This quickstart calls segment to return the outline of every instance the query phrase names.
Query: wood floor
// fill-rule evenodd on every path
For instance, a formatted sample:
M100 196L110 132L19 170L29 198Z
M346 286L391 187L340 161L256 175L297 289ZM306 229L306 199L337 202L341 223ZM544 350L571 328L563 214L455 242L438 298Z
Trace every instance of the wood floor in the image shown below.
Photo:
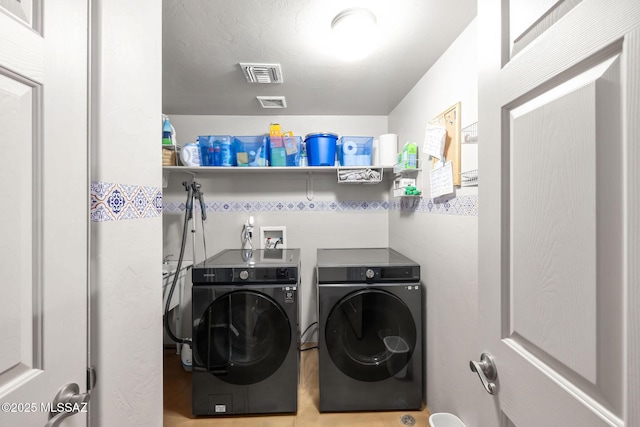
M343 426L354 427L401 427L406 425L423 426L428 427L429 412L426 408L420 411L375 412L333 413L319 413L318 372L318 354L316 350L302 352L301 360L301 373L298 400L298 411L296 415L240 416L219 418L201 417L193 419L191 413L191 374L182 369L179 357L172 348L164 351L164 427L185 427L208 426L219 427L309 427L322 426L339 427ZM416 423L402 423L406 416L412 417Z

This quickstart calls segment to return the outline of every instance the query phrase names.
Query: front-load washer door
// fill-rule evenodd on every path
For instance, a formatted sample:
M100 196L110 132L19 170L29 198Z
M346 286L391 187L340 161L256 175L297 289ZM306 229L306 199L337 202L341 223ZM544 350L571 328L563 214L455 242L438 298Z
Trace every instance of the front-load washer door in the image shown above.
M416 346L416 328L414 319L405 303L399 298L391 293L380 289L362 289L347 295L334 305L326 321L325 334L325 345L334 364L346 375L357 380L373 382L403 375Z
M259 292L250 290L242 290L227 293L214 300L206 310L198 322L194 339L194 357L198 358L197 363L219 379L232 384L245 385L257 383L269 377L281 366L287 355L291 342L291 330L289 320L286 314L275 300L268 296Z

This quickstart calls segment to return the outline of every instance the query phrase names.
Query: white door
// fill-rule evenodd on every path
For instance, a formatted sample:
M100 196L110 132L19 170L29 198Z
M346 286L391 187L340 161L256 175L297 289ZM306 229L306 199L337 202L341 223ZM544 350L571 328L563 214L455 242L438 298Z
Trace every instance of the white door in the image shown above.
M553 427L640 426L640 105L640 0L479 0L479 134L482 141L479 234L479 310L483 335L475 360L479 361L481 351L493 354L497 370L496 394L480 393L480 426Z
M87 46L88 8L86 0L73 1L0 0L0 234L0 426L43 426L48 422L50 409L57 411L66 407L49 407L60 387L70 383L78 383L80 392L86 391L87 345L87 250L89 209L87 151ZM64 426L85 426L87 413L73 416L64 421ZM77 409L86 410L83 404Z

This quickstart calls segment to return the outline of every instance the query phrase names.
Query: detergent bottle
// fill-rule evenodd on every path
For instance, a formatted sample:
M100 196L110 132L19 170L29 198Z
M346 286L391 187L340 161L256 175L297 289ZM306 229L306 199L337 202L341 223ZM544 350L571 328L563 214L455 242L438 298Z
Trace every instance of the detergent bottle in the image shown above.
M175 145L175 133L176 135L175 128L171 124L168 116L164 115L163 116L162 142L162 145Z

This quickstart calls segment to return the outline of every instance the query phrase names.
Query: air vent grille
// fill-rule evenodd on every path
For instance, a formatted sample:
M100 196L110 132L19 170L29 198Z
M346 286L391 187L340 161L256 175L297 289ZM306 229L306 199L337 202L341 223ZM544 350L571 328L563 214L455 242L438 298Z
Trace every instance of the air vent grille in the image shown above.
M256 96L262 108L287 108L286 100L284 96Z
M282 73L280 64L271 64L249 63L239 63L246 80L250 83L275 84L283 83Z

